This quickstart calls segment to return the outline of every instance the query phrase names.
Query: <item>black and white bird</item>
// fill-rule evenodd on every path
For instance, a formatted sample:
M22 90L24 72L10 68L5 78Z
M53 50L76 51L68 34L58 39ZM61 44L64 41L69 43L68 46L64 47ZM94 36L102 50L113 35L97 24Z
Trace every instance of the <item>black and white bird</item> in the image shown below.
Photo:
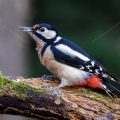
M60 79L61 79L61 84L57 87L73 86L77 85L82 86L88 86L94 88L98 88L102 89L110 96L120 96L120 86L118 83L117 79L110 75L103 66L94 59L81 48L77 45L71 41L60 36L55 27L52 25L44 23L40 23L42 24L37 24L31 27L20 27L23 31L28 32L34 39L36 43L36 48L41 64L45 66L46 68Z

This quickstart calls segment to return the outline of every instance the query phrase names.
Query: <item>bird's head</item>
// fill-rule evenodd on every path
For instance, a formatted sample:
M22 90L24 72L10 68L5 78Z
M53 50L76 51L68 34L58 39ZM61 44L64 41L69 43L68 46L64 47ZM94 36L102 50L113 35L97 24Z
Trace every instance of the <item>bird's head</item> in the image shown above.
M36 41L38 42L41 41L45 43L51 43L52 42L57 38L58 34L58 33L55 27L49 24L43 23L39 24L38 24L31 26L33 27L26 27L20 26L20 28L24 31L29 33L35 40Z

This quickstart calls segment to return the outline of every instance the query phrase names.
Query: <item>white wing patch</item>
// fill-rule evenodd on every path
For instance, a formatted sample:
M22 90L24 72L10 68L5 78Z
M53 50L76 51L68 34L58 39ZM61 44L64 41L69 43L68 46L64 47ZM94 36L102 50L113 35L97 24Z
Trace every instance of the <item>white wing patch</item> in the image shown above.
M91 65L94 66L95 65L95 61L91 61Z
M77 57L86 62L87 61L91 60L90 59L82 54L76 51L65 45L61 44L58 45L54 47L58 48L57 49L66 54L72 57Z

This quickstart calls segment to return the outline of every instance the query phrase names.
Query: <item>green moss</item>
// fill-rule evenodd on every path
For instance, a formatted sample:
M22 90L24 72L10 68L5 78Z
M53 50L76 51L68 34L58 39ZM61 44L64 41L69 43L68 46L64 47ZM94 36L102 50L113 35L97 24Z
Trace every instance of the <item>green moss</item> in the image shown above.
M28 96L27 95L26 90L30 90L32 92L40 92L49 93L51 92L45 89L37 89L27 85L27 84L20 82L13 81L8 78L9 77L4 76L0 76L0 96L5 95L5 90L7 95L8 94L12 96L16 96L21 99L25 100L26 99L30 97Z
M8 78L4 76L0 76L0 88L1 88L6 85L7 81L8 83Z

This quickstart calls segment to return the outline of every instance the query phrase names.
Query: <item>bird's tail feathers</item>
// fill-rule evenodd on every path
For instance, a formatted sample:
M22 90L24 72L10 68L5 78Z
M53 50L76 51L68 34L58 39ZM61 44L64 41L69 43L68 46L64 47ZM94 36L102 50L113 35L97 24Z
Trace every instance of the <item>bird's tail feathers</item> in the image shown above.
M120 97L120 84L115 81L111 80L108 80L104 79L102 85L103 88L108 95L112 97L116 97L114 96Z
M106 72L107 76L110 80L120 82L119 79L116 78L112 75L107 72L107 74Z

